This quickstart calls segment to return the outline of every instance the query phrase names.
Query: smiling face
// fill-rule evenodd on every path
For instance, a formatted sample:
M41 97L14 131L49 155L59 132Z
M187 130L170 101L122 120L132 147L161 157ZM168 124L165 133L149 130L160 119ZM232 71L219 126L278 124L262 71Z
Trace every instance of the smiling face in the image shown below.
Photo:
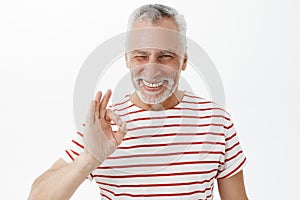
M180 69L180 65L181 61L180 57L172 52L167 50L147 49L141 50L136 50L129 53L128 56L129 61L131 64L131 75L133 83L137 93L142 101L147 104L156 104L160 103L164 101L174 93L177 88L177 84L179 79Z
M132 41L140 44L137 49L135 45L134 49L126 53L126 65L131 71L132 82L136 90L136 92L141 101L146 104L159 104L164 102L174 95L174 97L178 89L178 83L181 70L185 70L187 58L185 53L179 52L179 49L184 49L177 47L181 44L179 40L174 39L170 40L174 35L164 32L160 32L150 33L146 28L151 28L155 27L160 29L171 30L177 34L177 27L174 20L168 18L164 18L157 24L153 24L147 21L141 21L134 23L131 30L143 29L147 30L142 34L142 37L135 37ZM159 48L154 48L152 44L156 44Z

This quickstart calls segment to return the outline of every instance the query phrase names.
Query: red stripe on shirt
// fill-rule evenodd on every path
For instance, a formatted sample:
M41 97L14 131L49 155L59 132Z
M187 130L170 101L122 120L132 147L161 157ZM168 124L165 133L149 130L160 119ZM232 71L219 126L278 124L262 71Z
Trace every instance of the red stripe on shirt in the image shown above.
M224 133L210 132L202 132L200 133L171 133L161 134L157 134L153 133L153 135L144 135L132 137L124 138L123 141L135 139L146 138L164 137L171 136L195 136L206 135L210 135L225 136L225 134ZM115 132L117 132L116 130Z
M136 122L145 120L149 120L164 119L169 119L173 118L174 119L178 118L179 119L186 118L199 119L216 118L218 117L226 119L228 122L230 119L222 115L218 115L204 116L186 116L182 115L184 116L170 116L154 117L149 117L139 118L128 120L127 119L126 123ZM112 120L111 125L116 125Z
M100 195L110 200L112 200L112 199L103 193L101 191Z
M74 154L77 156L79 156L79 153L76 152L71 149L71 150L73 153Z
M204 184L202 183L210 182L215 178L213 177L210 179L206 179L202 181L183 182L173 183L154 184L134 184L122 185L112 184L104 182L99 181L97 182L98 184L107 185L113 187L122 188L127 187L131 188L132 187L164 187L174 186L187 185Z
M231 150L235 147L239 145L239 142L236 143L232 146L226 149L225 148L225 152L227 152Z
M185 110L200 111L216 110L221 110L225 112L227 112L224 109L220 108L179 108L173 107L175 108L171 108L168 110ZM146 110L140 109L140 110L129 112L124 113L126 114L119 114L119 116L124 116L137 113L142 112L148 111Z
M82 133L78 131L77 134L81 136L82 138L83 136L83 134Z
M233 127L233 122L231 125L227 127L225 125L224 128L229 129Z
M74 161L74 159L68 151L69 150L65 150L65 151L70 158Z
M207 200L209 198L212 197L212 194L211 194L207 196L206 197ZM203 199L199 199L197 200L201 200Z
M213 103L215 102L210 101L198 102L194 102L182 100L181 103L195 104L202 104Z
M179 165L196 164L223 164L222 162L218 161L191 161L187 162L177 162L173 163L155 164L142 164L128 165L110 166L101 166L96 169L105 169L122 168L126 168L143 167L147 167L164 166L174 166Z
M222 124L217 124L212 123L208 124L169 124L165 125L149 126L142 126L133 128L129 128L126 130L130 131L142 129L154 128L158 128L175 127L196 127L213 126L225 126Z
M200 99L204 100L205 99L197 96L189 95L185 93L184 96L186 96L192 98Z
M229 141L230 140L236 136L236 131L233 135L225 139L225 141Z
M72 141L72 142L81 148L84 149L84 146L78 143L77 141L73 140Z
M108 175L98 174L94 174L94 177L107 178L128 178L145 177L149 177L166 176L179 176L186 175L203 174L208 174L217 171L217 169L212 169L214 170L202 171L184 172L173 173L161 174L141 174L123 175Z
M228 174L224 176L219 178L220 179L221 179L225 178L229 176L235 172L245 163L246 159L246 156L241 163L232 171Z
M203 190L198 190L190 192L176 193L166 194L160 193L162 194L138 194L122 193L115 193L105 188L101 187L101 189L106 191L114 195L115 196L122 196L139 197L153 197L170 196L183 196L190 195L198 193L205 193L206 191L211 189L211 187L208 187Z
M184 154L190 155L195 154L217 154L224 155L226 154L220 151L192 151L190 152L176 152L170 153L154 154L138 154L134 155L120 156L110 156L106 158L109 159L117 159L128 158L145 157L163 156L179 155Z
M154 117L150 117L138 118L130 120L127 120L126 123L130 123L132 122L146 120L163 119L180 118L185 118L202 119L211 118L216 117L216 118L218 117L223 118L229 121L230 119L222 115L218 115L202 116L189 116L181 115L177 115L175 116L168 116Z
M123 108L118 109L114 109L113 112L118 111L120 111L128 109L131 107L135 106L136 105L132 104L128 106Z
M225 145L225 143L221 142L216 142L207 141L203 142L184 142L172 143L152 144L139 145L127 146L120 146L116 148L121 149L129 149L133 148L148 147L166 146L173 145L188 145L205 144L210 144L221 145Z
M125 103L129 101L130 99L129 97L128 99L122 102L118 103L112 105L113 107L124 104ZM124 96L126 97L130 96L128 95Z
M243 150L240 151L233 156L229 158L228 158L224 161L227 162L235 158L244 151L241 151Z

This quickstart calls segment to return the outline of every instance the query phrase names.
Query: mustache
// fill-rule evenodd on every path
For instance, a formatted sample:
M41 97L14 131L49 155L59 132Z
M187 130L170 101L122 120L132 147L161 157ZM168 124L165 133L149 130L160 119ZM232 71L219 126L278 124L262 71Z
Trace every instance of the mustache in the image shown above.
M166 89L171 90L174 84L175 83L173 79L169 77L159 77L161 78L152 79L153 82L159 82L163 81L167 83L168 84L164 86ZM140 82L142 80L146 80L147 82L147 79L143 76L140 76L136 77L133 79L135 83L136 87L137 88L139 89L143 87L142 83L141 85Z
M144 81L156 83L158 82L171 80L171 78L167 77L159 77L152 79L148 79L147 77L143 76L137 76L139 77L134 77L133 80L137 82L141 80L146 80Z
M137 75L133 77L133 80L136 82L140 80L144 80L148 82L159 83L157 82L166 81L170 81L175 79L176 77L176 73L172 74L167 76L165 75L162 76L162 75L154 77L154 78L149 79L147 76L143 75Z

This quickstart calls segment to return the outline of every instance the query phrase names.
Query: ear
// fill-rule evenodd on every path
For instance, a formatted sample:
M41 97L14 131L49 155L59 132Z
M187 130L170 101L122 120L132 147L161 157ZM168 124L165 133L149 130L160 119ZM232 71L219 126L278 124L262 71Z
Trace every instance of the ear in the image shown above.
M183 72L186 68L187 64L187 58L188 60L187 55L187 53L185 53L184 58L181 69Z

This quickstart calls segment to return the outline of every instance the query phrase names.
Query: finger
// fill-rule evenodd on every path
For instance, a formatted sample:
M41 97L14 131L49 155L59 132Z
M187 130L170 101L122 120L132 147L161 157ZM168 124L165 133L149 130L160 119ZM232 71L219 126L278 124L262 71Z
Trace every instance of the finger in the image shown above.
M110 89L108 89L102 100L100 104L100 118L104 118L105 114L105 111L110 98L111 94L112 93Z
M120 117L112 111L109 109L107 109L106 112L106 117L105 115L106 120L111 120L115 122L119 127L117 132L115 133L113 133L113 138L114 138L117 145L117 146L120 145L123 139L127 132L127 130L126 123L122 121Z
M127 132L126 123L122 121L119 117L117 117L112 121L115 121L116 125L117 123L119 127L117 132L113 133L112 134L113 137L118 147L120 145Z
M127 132L127 128L126 123L127 122L121 121L121 125L118 130L114 135L116 135L117 143L117 145L120 145Z
M100 118L100 105L102 94L102 92L100 91L98 91L95 99L96 103L95 118L96 119Z
M112 120L113 121L118 125L121 125L121 121L120 117L116 114L110 109L106 109L105 117L104 115L105 120L110 121Z
M102 94L102 91L98 91L96 95L95 100L100 103Z
M87 113L86 119L86 123L87 125L90 124L94 123L94 114L95 102L93 99L90 105L89 109Z

